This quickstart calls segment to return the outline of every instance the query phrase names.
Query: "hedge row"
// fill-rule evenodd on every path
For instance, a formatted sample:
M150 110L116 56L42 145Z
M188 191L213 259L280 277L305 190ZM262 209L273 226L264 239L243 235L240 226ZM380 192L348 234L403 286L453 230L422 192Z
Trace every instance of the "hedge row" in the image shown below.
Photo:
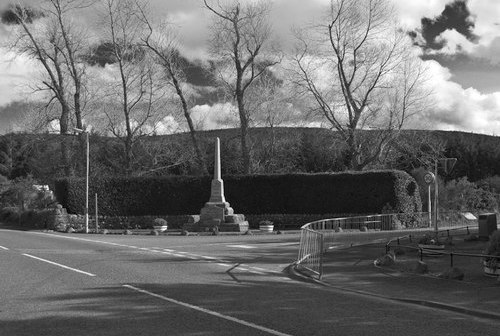
M376 172L353 172L328 174L249 175L224 177L225 197L237 213L250 214L322 214L341 213L364 214L380 213L384 211L412 213L421 211L421 202L417 185L414 179L403 171L378 171ZM98 193L98 209L100 215L113 216L141 216L150 215L154 216L198 214L210 195L211 177L205 176L201 177L171 176L172 177L148 178L136 177L132 178L114 177L91 180L89 189L90 199L90 213L95 212L94 195ZM70 213L84 214L85 196L85 179L57 179L55 186L55 193L58 200Z

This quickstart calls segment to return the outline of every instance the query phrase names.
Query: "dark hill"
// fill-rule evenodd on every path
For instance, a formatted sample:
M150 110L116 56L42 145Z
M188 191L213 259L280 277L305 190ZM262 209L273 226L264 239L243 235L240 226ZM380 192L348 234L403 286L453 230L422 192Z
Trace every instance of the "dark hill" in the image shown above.
M372 167L376 169L389 168L408 170L433 162L436 154L442 157L455 157L459 160L448 179L466 176L473 182L489 176L500 175L500 137L461 132L406 130L382 163ZM337 136L336 132L321 128L255 128L251 130L254 171L260 173L324 172L346 170L342 158L342 143ZM42 182L49 182L61 175L60 142L63 138L72 148L72 165L76 175L84 176L84 147L79 137L48 134L7 134L0 137L0 174L12 178L30 174ZM134 174L139 176L158 175L184 175L197 174L189 133L144 137L134 149L135 166ZM241 170L239 144L239 129L224 129L199 132L200 141L210 170L213 164L213 144L215 137L220 137L221 141L222 162L223 174L238 174ZM90 140L90 154L91 176L104 175L119 175L123 173L121 141L115 138L91 135ZM372 131L364 131L361 135L369 137Z

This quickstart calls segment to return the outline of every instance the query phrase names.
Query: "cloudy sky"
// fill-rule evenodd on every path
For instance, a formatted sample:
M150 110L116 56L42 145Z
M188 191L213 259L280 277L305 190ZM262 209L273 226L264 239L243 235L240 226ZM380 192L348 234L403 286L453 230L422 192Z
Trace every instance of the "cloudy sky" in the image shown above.
M500 0L470 0L466 1L428 0L392 0L396 9L402 26L413 38L420 51L422 61L427 64L436 102L432 108L423 112L412 124L412 128L456 130L494 135L500 135ZM205 46L206 32L206 25L209 15L202 5L202 0L151 0L150 2L155 14L164 17L177 24L181 31L184 43L183 52L186 58L194 61L204 59L207 53ZM26 101L27 85L32 81L35 65L24 57L17 57L5 49L0 47L0 133L5 131L20 112L18 101ZM328 3L328 0L274 0L273 20L276 29L284 30L290 25L299 21ZM209 128L217 127L217 120L225 119L220 116L210 116L229 110L227 106L212 106L206 102L194 107L193 113L203 115ZM0 23L0 41L5 41L8 37L8 27ZM0 0L0 10L8 5L11 0ZM90 14L86 19L92 25L95 18ZM27 3L37 3L42 0L28 0Z

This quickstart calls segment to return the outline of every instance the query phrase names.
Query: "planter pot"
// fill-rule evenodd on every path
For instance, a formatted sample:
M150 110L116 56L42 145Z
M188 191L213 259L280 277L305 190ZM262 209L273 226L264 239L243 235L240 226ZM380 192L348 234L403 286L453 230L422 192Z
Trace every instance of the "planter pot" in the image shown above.
M159 226L153 226L154 230L156 231L163 232L167 230L168 226L166 225L163 225Z
M483 263L483 270L485 275L494 277L498 277L500 274L500 268L497 267L499 266L493 267L489 267L487 263L484 260Z
M259 230L263 232L273 232L274 228L274 225L259 225Z
M443 252L445 247L444 245L424 244L418 244L418 247L422 249L422 253L425 255L430 256L439 256L444 255L440 252Z

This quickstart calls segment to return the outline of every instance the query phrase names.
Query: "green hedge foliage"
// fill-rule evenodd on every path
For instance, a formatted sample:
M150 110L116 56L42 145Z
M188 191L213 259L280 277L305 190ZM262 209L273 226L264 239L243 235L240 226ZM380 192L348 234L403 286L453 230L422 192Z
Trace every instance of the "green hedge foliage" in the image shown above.
M371 172L354 172L323 174L253 175L235 176L224 176L225 197L237 213L250 214L326 214L337 213L368 214L379 213L389 208L395 212L413 213L421 211L421 202L416 182L410 175L401 171L375 171ZM113 216L177 215L198 214L209 198L211 177L205 176L173 176L169 177L146 178L138 177L127 178L117 177L95 179L91 180L89 190L90 198L89 209L90 213L95 212L94 195L98 194L98 209L100 215ZM58 201L67 209L68 213L84 214L85 196L85 179L62 179L55 182L55 193Z

